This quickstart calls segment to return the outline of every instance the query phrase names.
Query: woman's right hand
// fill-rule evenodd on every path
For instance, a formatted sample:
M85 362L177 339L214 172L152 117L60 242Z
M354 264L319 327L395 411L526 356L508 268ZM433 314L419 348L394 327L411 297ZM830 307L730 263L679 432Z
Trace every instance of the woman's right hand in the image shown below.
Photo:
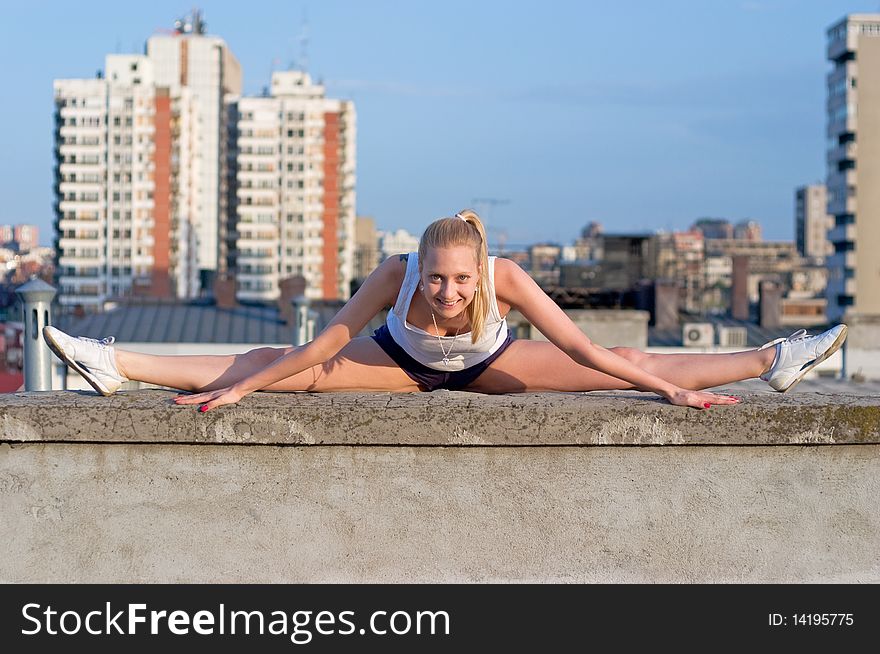
M183 405L202 404L198 411L206 412L217 407L238 402L243 397L250 393L242 390L237 384L231 386L211 391L188 395L182 395L175 397L173 401L177 404Z
M703 391L694 391L680 388L665 395L666 399L673 405L684 406L701 409L707 409L714 405L725 405L736 404L740 402L740 398Z

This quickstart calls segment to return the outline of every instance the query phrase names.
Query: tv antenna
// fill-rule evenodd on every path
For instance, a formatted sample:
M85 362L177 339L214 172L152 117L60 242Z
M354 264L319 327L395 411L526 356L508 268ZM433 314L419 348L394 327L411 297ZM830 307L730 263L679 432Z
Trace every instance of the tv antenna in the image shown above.
M297 68L303 72L308 72L308 47L309 43L308 28L308 19L306 9L303 9L303 17L299 35L297 38L299 42L300 50L299 59Z
M483 217L483 221L487 231L494 239L498 244L498 252L503 255L508 236L506 230L493 226L490 219L492 211L495 207L506 205L511 201L504 199L489 197L485 198L475 198L471 201L474 206L484 208L479 212Z

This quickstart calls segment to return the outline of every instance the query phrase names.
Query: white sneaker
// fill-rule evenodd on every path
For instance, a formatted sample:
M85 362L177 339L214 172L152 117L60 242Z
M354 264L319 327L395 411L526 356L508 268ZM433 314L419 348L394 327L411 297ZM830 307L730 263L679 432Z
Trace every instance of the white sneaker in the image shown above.
M799 330L787 338L780 338L766 344L759 349L765 349L771 346L776 346L776 357L770 369L759 378L769 383L771 387L780 392L787 392L803 379L806 374L837 351L846 339L847 325L840 324L816 336L808 336L805 330Z
M63 361L82 376L97 392L108 397L121 387L128 379L120 374L115 362L115 353L111 345L115 341L114 336L99 340L82 337L71 337L53 326L45 326L42 332L45 340L51 350Z

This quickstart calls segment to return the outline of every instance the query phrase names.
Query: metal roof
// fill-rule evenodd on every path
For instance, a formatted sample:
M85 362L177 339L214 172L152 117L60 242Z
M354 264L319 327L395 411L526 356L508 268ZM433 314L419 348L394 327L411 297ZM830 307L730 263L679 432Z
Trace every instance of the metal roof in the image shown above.
M111 335L121 342L162 343L220 343L275 344L292 343L294 329L281 319L277 308L257 306L237 306L233 308L221 308L216 305L156 302L121 305L106 312L82 316L64 315L53 321L56 326L70 334L100 339Z

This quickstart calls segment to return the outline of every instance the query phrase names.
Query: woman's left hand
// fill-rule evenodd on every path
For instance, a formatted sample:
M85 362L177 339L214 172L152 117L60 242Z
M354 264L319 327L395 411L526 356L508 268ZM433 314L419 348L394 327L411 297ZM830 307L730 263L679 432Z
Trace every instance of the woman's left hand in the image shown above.
M228 404L233 404L249 393L243 391L235 385L229 387L190 395L182 395L175 397L173 401L177 404L185 405L198 404L202 404L198 411L204 412L217 407Z
M671 404L679 406L686 406L701 409L707 409L714 405L725 405L736 404L740 402L740 398L703 391L696 391L684 389L677 389L665 397Z

